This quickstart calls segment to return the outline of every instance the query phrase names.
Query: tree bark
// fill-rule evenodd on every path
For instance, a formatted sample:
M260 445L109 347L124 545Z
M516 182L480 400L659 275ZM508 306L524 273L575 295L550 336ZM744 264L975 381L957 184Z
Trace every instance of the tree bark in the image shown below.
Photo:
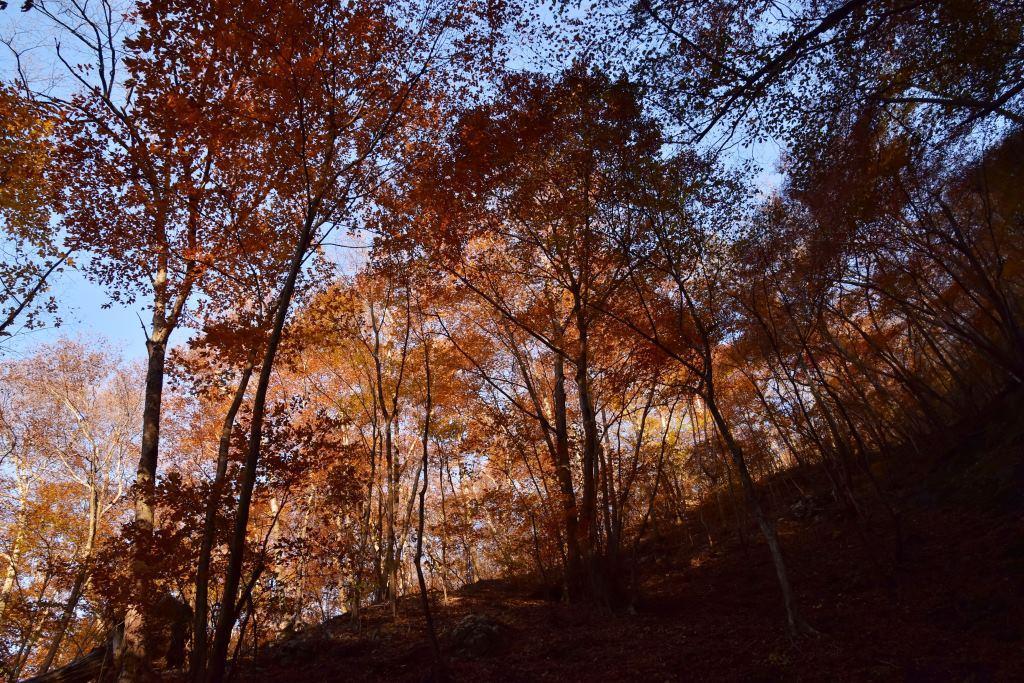
M554 359L554 367L555 383L553 400L554 406L556 446L555 451L556 459L555 463L562 501L563 522L565 526L567 551L566 583L569 601L574 601L580 598L579 592L582 572L579 542L579 531L576 498L572 478L569 451L564 365L564 357L556 353Z
M316 214L310 211L305 219L291 259L289 270L276 303L274 321L262 362L256 390L253 399L251 425L234 528L229 549L229 565L226 573L222 601L223 605L217 623L207 680L217 683L223 683L229 643L237 612L237 601L249 514L261 449L262 430L268 389L275 359L301 267L309 246Z
M19 512L17 518L17 527L7 560L7 565L3 583L0 587L0 621L5 617L10 595L13 590L17 577L17 565L21 551L21 547L25 540L28 511L27 505L28 491L27 486L19 473L17 477L19 494Z
M420 590L421 601L427 630L433 653L435 673L435 679L444 679L444 666L429 601L429 597L422 567L423 540L425 521L425 497L429 479L429 446L432 405L432 376L431 372L429 340L424 340L424 357L426 402L422 440L422 460L423 482L419 492L419 499L417 541L414 561Z
M582 560L586 574L586 588L589 599L609 607L612 599L609 572L605 571L599 551L597 508L597 485L601 446L595 408L589 381L589 349L588 328L581 303L577 312L577 327L580 348L576 361L576 385L584 436L583 461L583 498L579 518L579 538Z
M798 613L781 549L773 523L766 514L761 504L740 445L735 441L727 422L718 408L710 382L706 382L703 399L727 448L738 474L743 492L770 551L782 595L786 613L788 630L791 636L797 636L800 630L808 628L801 619Z
M124 620L124 633L121 644L119 683L136 683L150 677L150 655L145 628L146 597L150 591L148 553L154 525L154 512L153 501L158 460L160 419L166 354L166 343L170 330L163 318L164 303L157 301L155 305L153 331L147 342L148 357L144 401L141 452L136 474L135 509L135 522L138 535L132 571L136 595L129 607Z
M255 352L251 352L237 384L232 402L224 418L219 439L217 464L214 481L209 496L205 513L203 533L195 581L195 596L192 649L190 659L190 680L198 683L203 680L206 666L207 647L209 570L215 535L217 509L223 494L223 487L226 476L231 436L237 414L242 404L255 364Z
M100 510L99 493L94 484L90 488L88 529L82 564L77 574L56 631L52 637L51 642L44 660L39 669L39 674L46 673L50 668L57 655L78 604L84 591L88 576L88 564L92 557L98 530Z

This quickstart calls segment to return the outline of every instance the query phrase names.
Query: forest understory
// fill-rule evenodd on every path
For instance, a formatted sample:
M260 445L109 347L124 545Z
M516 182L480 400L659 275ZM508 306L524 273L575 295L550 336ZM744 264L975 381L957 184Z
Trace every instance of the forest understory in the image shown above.
M817 634L792 641L783 627L781 603L768 552L739 501L709 501L679 526L654 529L639 552L638 596L632 609L616 613L565 604L536 577L480 581L444 598L438 590L431 594L448 677L456 681L787 680L1024 681L1024 499L1024 396L1018 390L916 449L878 456L872 464L899 516L903 539L900 559L896 532L867 486L860 490L865 520L832 499L825 476L815 468L780 474L760 486L775 515L801 606ZM253 658L240 662L238 681L431 681L431 653L417 596L401 599L397 618L386 604L365 609L358 627L346 614L267 646Z

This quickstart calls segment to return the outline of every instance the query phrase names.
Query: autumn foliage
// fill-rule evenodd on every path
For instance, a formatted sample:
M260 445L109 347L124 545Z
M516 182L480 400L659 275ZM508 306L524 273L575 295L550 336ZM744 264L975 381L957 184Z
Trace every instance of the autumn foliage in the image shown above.
M241 680L252 658L299 632L343 619L358 631L366 614L423 614L424 668L436 680L453 676L443 623L450 596L490 578L527 583L539 595L603 615L636 613L655 564L649 548L674 534L713 549L720 533L735 533L745 553L765 550L765 571L778 588L778 629L795 644L820 637L779 525L788 511L824 498L852 525L874 582L893 590L908 555L906 515L888 480L963 418L979 420L1024 381L1024 14L1011 3L949 0L904 5L886 0L808 3L784 10L764 2L597 2L592 9L492 1L246 2L148 0L127 6L36 0L20 18L61 36L43 47L9 40L13 66L0 85L0 336L60 325L59 278L71 268L107 293L111 305L141 307L139 346L123 358L96 333L0 347L0 667L8 680L89 665L102 680ZM34 79L28 57L43 53L63 78L57 86Z

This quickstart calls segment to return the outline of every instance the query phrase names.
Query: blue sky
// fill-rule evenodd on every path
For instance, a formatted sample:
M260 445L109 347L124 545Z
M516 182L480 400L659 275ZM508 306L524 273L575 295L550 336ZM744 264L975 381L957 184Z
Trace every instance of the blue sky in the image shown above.
M117 305L104 308L109 299L101 287L88 281L80 271L69 270L56 279L50 293L57 298L59 309L58 316L63 321L58 328L51 324L41 329L17 332L9 339L4 341L0 356L20 356L30 353L38 344L51 342L62 336L92 338L99 337L107 341L128 359L145 358L145 340L138 315L144 320L148 318L142 304L133 308ZM187 339L187 332L178 331L172 342Z
M142 303L132 308L116 305L106 308L109 298L101 287L91 282L80 272L69 269L53 281L50 294L57 298L60 309L58 315L62 320L60 328L50 325L43 329L17 332L3 344L1 355L21 355L29 352L38 344L52 341L61 336L78 337L103 337L129 358L145 357L145 340L139 320L139 314L145 320L147 316ZM0 37L13 40L22 48L36 46L41 48L28 51L23 64L34 79L58 89L65 85L59 78L60 70L46 60L43 55L51 54L52 34L44 25L36 12L23 13L18 10L20 2L11 2L8 9L0 13ZM15 61L7 46L0 46L0 78L8 82L16 77Z

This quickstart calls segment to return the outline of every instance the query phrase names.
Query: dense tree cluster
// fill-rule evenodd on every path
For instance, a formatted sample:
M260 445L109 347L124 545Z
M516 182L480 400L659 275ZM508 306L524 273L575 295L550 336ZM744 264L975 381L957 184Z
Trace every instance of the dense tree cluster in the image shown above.
M585 16L572 7L452 0L138 2L123 16L108 2L37 0L23 15L61 36L48 50L66 78L59 87L35 82L17 40L8 41L17 67L0 88L0 335L53 323L60 301L45 298L51 281L72 266L108 290L112 301L145 304L145 361L128 364L97 341L64 339L0 361L0 660L8 680L48 671L112 640L119 680L146 680L155 669L182 669L194 681L223 681L233 662L286 632L346 613L358 624L362 608L419 592L426 619L450 591L484 578L528 575L574 602L625 611L636 600L638 549L653 529L675 526L706 534L705 512L725 497L756 524L771 554L780 592L780 625L796 637L813 632L795 596L775 522L774 489L803 468L823 471L834 497L866 531L887 524L896 541L875 548L879 563L899 561L901 517L877 475L880 464L1024 378L1024 9L992 0L822 0L786 7L758 0L600 2ZM765 166L775 166L781 182L764 187Z

